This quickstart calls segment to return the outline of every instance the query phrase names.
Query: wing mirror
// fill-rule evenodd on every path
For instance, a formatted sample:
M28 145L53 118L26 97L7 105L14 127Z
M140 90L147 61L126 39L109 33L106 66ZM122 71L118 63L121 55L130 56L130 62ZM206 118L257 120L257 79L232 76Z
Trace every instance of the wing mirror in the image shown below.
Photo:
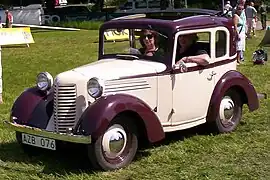
M187 72L188 69L186 65L183 61L182 61L178 62L178 63L173 65L173 70L179 70L179 68L181 72Z

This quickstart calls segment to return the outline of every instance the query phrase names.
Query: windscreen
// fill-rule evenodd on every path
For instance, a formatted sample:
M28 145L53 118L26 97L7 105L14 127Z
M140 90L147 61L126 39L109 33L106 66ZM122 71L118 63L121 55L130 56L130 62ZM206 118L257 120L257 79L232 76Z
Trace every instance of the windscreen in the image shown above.
M158 31L151 29L130 29L108 29L104 31L103 54L104 55L118 56L125 57L122 55L126 55L126 57L134 57L152 60L157 61L162 61L162 58L164 58L167 52L168 37L164 34Z

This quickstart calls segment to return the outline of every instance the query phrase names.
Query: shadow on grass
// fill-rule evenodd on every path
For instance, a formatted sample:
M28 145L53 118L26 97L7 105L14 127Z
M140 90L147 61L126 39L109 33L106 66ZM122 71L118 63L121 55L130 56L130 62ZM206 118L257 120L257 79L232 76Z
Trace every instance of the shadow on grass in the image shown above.
M217 135L219 134L212 131L211 131L207 125L208 124L204 124L188 129L171 132L166 133L166 138L161 141L150 146L156 147L160 146L167 145L180 141L184 141L186 139L196 136L204 136ZM241 125L239 126L246 124L246 122L244 121L240 121L240 124L237 126Z
M17 48L28 48L26 44L24 45L12 45L2 46L2 49Z
M13 143L0 144L0 168L2 168L11 171L21 171L26 173L30 173L29 172L29 169L19 168L19 166L12 167L8 162L14 162L31 165L35 167L37 165L44 167L39 173L49 174L53 174L56 176L63 176L70 173L75 174L88 173L86 174L92 173L99 172L93 169L88 159L86 146L82 145L66 144L57 144L58 150L56 151L45 150L41 149L37 149L36 156L29 156L23 151L21 146L16 142L11 142ZM202 125L185 130L167 133L165 139L157 143L149 145L143 146L137 153L134 161L139 161L151 155L149 149L160 146L167 145L190 138L194 136L206 136L211 135L207 129L206 125ZM245 124L245 122L241 121L240 124ZM38 172L35 170L30 170L33 171Z
M75 145L67 144L58 146L58 151L45 150L41 149L36 149L35 155L27 155L23 150L21 146L16 142L1 144L0 147L0 168L10 171L18 171L28 173L32 171L35 173L53 174L56 176L63 176L70 173L75 174L87 173L88 174L99 172L92 167L88 159L86 146L80 145ZM16 163L28 164L32 166L36 167L36 165L42 166L44 168L39 172L36 170L32 170L21 168L18 166L14 166L9 165L9 162ZM150 155L150 153L143 151L138 151L134 160L137 161Z

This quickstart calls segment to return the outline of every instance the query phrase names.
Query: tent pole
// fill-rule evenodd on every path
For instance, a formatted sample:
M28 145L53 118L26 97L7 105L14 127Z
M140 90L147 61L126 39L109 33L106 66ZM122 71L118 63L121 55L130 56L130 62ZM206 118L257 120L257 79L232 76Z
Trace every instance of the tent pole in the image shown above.
M2 84L3 86L2 79L2 60L1 62L2 58L1 60L2 54L2 49L0 44L0 104L4 103L3 102L3 96L2 98L3 91L3 87Z

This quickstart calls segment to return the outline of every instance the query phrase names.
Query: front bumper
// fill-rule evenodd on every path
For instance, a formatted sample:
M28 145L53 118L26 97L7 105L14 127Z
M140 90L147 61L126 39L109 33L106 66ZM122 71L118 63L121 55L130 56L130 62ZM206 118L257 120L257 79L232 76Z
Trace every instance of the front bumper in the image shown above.
M59 133L51 132L37 128L27 126L14 123L8 121L4 121L4 124L9 128L15 131L20 132L21 132L33 135L49 138L62 141L75 143L84 144L90 144L91 142L91 136L74 135L72 134Z

